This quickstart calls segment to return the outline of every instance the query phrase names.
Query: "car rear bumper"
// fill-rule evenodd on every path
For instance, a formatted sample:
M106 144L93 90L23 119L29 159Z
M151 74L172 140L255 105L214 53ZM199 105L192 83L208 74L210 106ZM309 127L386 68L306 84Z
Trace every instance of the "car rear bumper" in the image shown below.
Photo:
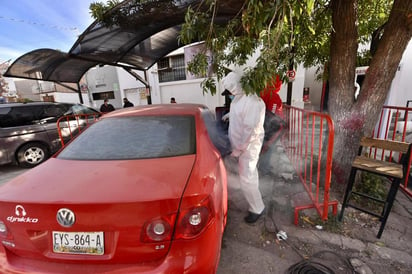
M0 244L0 273L63 273L106 273L104 274L140 273L216 273L218 262L219 263L222 233L222 224L219 222L214 222L204 231L200 237L194 239L174 241L166 257L160 261L150 262L143 264L121 264L99 263L88 263L84 261L64 263L31 259L17 256L12 252L12 248L6 248Z

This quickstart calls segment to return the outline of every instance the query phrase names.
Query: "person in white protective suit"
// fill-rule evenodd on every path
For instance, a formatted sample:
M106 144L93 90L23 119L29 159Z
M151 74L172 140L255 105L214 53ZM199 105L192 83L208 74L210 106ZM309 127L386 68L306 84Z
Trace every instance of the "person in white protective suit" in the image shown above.
M265 105L262 99L255 94L247 95L245 94L240 81L241 76L235 72L231 72L221 80L224 88L231 92L234 97L231 103L229 115L229 127L228 132L232 150L232 156L239 157L239 165L238 163L240 182L240 187L249 205L249 211L244 220L248 223L255 223L263 213L265 207L259 187L259 180L257 166L264 136L264 131Z

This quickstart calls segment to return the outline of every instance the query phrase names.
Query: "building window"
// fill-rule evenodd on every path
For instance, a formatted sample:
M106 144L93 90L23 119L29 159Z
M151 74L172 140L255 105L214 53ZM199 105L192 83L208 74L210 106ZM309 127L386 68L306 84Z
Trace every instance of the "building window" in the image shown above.
M93 93L92 96L93 100L101 100L108 99L112 99L116 98L114 96L114 91L106 91L108 92Z
M173 81L186 80L185 62L183 53L180 55L173 56L162 58L158 63L159 82L168 82Z

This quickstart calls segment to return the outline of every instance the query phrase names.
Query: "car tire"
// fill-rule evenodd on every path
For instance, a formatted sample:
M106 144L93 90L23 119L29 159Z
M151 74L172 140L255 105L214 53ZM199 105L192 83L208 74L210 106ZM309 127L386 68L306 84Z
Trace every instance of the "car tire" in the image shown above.
M27 168L31 168L36 166L47 160L49 156L49 152L47 147L44 145L40 143L29 143L24 145L18 150L17 155L17 161L19 166Z

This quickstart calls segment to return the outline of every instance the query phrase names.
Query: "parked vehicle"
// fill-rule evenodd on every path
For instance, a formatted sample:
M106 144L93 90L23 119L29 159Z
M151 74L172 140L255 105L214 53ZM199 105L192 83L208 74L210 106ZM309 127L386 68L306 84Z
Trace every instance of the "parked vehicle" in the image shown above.
M217 124L213 115L205 106L188 104L170 104L142 106L118 110L104 115L44 163L24 173L0 187L0 272L33 273L215 273L219 262L222 238L227 219L227 178L222 156L212 142L213 134L209 134Z
M43 162L61 147L56 123L59 118L65 115L78 114L99 114L99 112L89 107L80 104L41 102L32 102L28 103L14 103L0 104L0 164L16 163L23 167L33 167Z

